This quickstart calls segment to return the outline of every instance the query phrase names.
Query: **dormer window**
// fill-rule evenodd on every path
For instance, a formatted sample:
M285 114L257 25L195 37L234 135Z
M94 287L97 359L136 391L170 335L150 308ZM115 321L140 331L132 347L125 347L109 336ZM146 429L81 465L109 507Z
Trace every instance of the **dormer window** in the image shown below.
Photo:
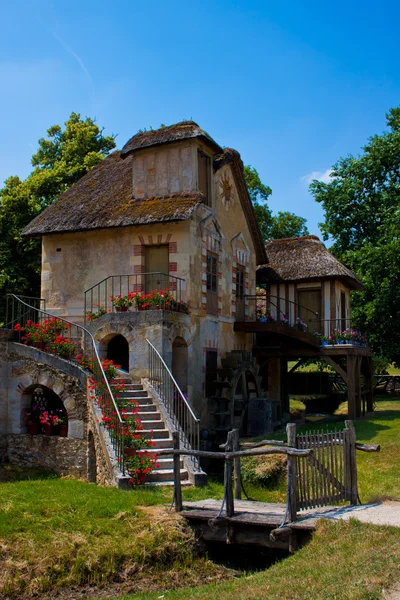
M205 198L205 203L209 206L211 206L211 158L199 149L198 152L198 188L200 192L202 192Z

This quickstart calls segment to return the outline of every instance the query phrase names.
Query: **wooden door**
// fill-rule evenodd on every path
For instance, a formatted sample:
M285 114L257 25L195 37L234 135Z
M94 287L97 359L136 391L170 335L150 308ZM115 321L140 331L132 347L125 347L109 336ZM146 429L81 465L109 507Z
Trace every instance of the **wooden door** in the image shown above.
M298 302L298 315L303 322L307 325L307 332L312 333L316 332L321 333L321 289L314 290L302 290L297 292Z
M165 243L164 245L148 246L145 247L145 292L158 291L169 287L169 246Z

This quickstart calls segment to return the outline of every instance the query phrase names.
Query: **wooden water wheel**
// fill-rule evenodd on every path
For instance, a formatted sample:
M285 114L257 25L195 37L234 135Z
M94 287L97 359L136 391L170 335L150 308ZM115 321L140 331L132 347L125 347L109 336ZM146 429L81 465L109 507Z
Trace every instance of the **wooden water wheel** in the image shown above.
M231 351L221 361L221 368L217 369L218 379L216 383L216 392L212 399L214 408L215 426L216 439L217 443L225 442L228 431L235 429L239 429L241 435L247 435L247 413L249 400L252 396L256 398L262 395L260 383L262 378L258 375L258 367L250 352L244 351Z

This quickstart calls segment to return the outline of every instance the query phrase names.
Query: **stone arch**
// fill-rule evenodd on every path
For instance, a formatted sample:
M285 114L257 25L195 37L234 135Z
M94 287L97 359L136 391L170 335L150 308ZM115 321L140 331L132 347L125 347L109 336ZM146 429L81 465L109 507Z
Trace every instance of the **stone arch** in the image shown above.
M106 358L113 361L115 364L120 365L123 370L129 372L129 344L126 338L122 334L118 333L116 334L110 334L102 340L102 346L107 345L106 354Z
M68 431L68 412L61 397L52 389L41 384L33 383L24 390L22 396L22 403L25 407L26 414L30 419L23 419L23 412L21 412L22 423L21 424L21 429L28 433L34 434L43 433L43 428L40 423L40 416L45 410L51 418L56 417ZM54 428L54 435L61 435L58 423L56 423L57 428ZM28 422L32 423L33 427L28 426Z
M24 433L26 429L22 411L29 410L32 397L32 391L39 386L49 389L61 400L68 416L68 437L83 439L85 435L85 425L87 408L86 403L86 391L74 377L61 373L50 367L34 364L30 370L28 364L25 368L16 370L10 389L10 400L14 402L17 409L9 420L9 433Z
M169 333L168 341L170 346L173 347L174 340L178 337L183 338L188 348L191 347L192 342L190 332L188 327L183 324L174 324Z
M117 336L121 336L127 342L128 346L129 355L125 370L129 371L131 364L131 359L132 345L135 340L134 330L132 326L119 323L108 323L97 330L93 337L98 345L99 353L102 358L111 358L108 355L109 345L110 341Z

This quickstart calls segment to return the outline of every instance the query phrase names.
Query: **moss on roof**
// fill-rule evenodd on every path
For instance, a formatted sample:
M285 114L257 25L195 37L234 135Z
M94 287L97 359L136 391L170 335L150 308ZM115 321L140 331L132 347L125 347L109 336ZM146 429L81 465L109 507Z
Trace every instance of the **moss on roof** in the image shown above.
M152 130L138 133L131 137L121 150L121 157L124 158L134 151L149 147L163 144L167 144L186 139L201 138L214 148L214 152L222 152L222 148L203 130L193 121L183 121L166 127L162 127L156 130Z
M289 238L274 240L267 243L266 248L268 263L257 267L257 283L308 281L327 279L333 279L342 280L351 289L361 290L364 286L351 271L331 254L317 236L310 235L296 238Z
M150 198L132 199L132 157L122 160L119 152L114 152L77 182L56 201L35 218L22 232L22 236L40 236L45 234L86 230L180 220L189 219L197 206L203 202L203 195L198 192L187 192Z

